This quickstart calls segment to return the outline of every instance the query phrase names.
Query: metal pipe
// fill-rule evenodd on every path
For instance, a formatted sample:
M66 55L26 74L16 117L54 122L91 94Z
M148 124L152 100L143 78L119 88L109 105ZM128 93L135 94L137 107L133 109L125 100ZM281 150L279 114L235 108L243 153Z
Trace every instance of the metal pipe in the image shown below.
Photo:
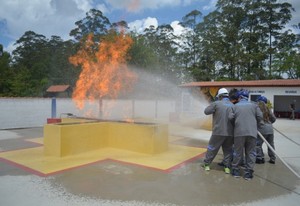
M280 156L276 153L274 149L267 141L259 131L258 130L258 134L266 144L268 147L268 148L272 150L272 152L274 152L279 159L283 162L288 169L290 169L290 171L292 171L300 180L300 175L289 166Z
M56 118L56 98L54 97L52 97L51 106L51 118Z

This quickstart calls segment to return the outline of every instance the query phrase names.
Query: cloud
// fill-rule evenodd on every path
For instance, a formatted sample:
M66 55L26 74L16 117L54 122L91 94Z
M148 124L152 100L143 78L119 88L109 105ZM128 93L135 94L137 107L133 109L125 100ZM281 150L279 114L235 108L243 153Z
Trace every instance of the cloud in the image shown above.
M174 30L174 35L179 36L183 33L184 33L186 29L179 24L181 22L177 21L174 21L170 24Z
M58 35L64 38L68 37L69 31L75 27L75 22L81 18L85 16L85 12L90 8L92 8L91 1L83 0L34 0L28 1L20 0L10 1L0 0L1 7L0 8L0 19L6 22L6 28L7 37L12 39L16 39L22 36L26 31L31 30L37 33L42 34L48 37L52 35Z
M128 27L129 25L130 30L134 31L138 33L143 33L143 32L145 29L151 27L149 26L154 26L156 28L158 26L158 22L156 18L148 17L148 18L140 20L138 20L128 23Z

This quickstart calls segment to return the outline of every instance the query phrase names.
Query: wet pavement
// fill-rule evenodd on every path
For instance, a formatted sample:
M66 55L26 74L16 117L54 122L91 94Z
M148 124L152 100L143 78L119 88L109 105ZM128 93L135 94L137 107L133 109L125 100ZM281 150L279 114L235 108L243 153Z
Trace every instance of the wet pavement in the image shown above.
M216 164L222 160L221 150L213 163L209 172L205 172L201 166L203 160L202 156L187 162L169 171L163 171L145 167L112 160L97 162L44 177L33 174L27 169L1 159L0 164L0 205L8 205L12 206L19 205L82 205L134 205L184 205L188 206L213 205L299 205L300 199L300 179L285 166L278 157L275 165L267 163L255 166L254 180L247 181L242 178L235 178L223 172L222 168ZM281 134L275 131L275 143L276 151L285 162L291 166L294 171L300 174L300 120L294 120L278 119L274 126ZM0 152L32 147L36 147L37 143L24 140L43 136L43 127L32 128L5 130L0 130ZM212 132L173 124L168 127L173 138L171 143L195 147L205 147ZM264 149L266 154L266 145Z

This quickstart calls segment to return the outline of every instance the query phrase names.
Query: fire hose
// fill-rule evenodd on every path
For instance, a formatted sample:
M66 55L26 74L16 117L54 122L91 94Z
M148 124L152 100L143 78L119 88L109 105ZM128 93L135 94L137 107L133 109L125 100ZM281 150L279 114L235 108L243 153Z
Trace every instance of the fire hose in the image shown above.
M289 166L280 156L276 153L274 149L268 142L260 132L258 130L258 134L266 144L271 151L275 153L273 154L277 154L276 155L284 164L288 169L292 172L300 179L300 175Z

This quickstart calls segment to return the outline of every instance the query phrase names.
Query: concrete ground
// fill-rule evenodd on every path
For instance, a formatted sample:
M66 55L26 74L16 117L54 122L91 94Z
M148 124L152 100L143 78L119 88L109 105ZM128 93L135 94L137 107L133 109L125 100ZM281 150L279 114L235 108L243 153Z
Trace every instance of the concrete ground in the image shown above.
M187 162L172 170L167 172L130 164L109 160L86 165L47 176L39 176L32 173L25 168L0 158L0 205L7 205L11 206L20 205L24 206L43 205L81 205L102 205L106 206L117 205L131 206L142 205L153 205L157 206L174 205L194 206L203 205L284 205L294 206L299 205L300 199L300 179L284 165L278 157L275 165L270 164L256 165L253 180L247 181L242 178L235 178L224 173L221 167L216 164L222 160L221 152L215 159L209 172L205 172L201 166L203 156ZM294 120L278 119L275 123L275 145L278 155L300 176L300 120ZM33 147L38 146L34 143L25 140L43 136L43 128L23 128L25 129L0 130L0 152ZM171 136L178 137L171 143L196 147L206 147L211 133L210 131L172 124L169 128Z

